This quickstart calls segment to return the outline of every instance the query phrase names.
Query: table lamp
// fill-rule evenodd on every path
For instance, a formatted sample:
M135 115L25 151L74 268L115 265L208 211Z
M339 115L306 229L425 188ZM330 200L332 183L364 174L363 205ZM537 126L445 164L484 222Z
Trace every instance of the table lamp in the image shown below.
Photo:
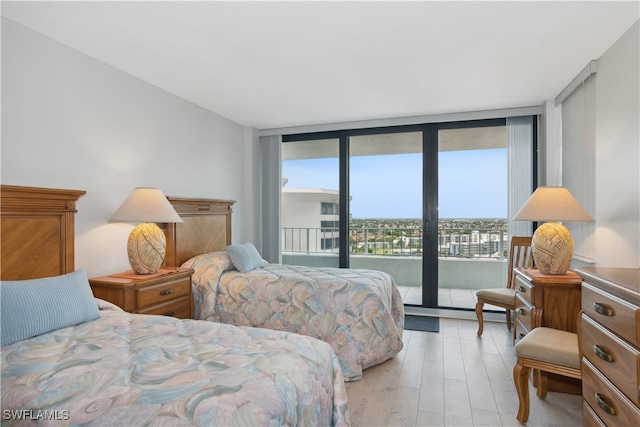
M593 220L571 193L565 187L538 187L512 219L523 221L558 221L589 222ZM563 225L557 222L545 222L536 229L532 239L532 254L535 265L542 274L560 275L565 274L569 268L573 257L574 241L568 229Z
M155 223L169 223L184 222L161 191L155 188L135 188L109 220L109 222L140 222L129 235L127 246L129 261L132 268L137 274L152 274L157 272L165 258L166 248L166 239L163 232Z

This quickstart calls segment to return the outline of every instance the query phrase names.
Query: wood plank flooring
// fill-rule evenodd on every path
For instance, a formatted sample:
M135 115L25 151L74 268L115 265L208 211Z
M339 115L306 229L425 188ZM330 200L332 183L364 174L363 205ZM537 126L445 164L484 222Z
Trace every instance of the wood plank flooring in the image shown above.
M485 322L485 330L482 338L476 337L477 321L441 318L439 333L404 331L404 348L395 358L364 371L363 380L346 383L352 426L521 426L516 419L518 401L512 377L512 371L516 357L505 323ZM544 400L536 398L534 387L530 386L531 406L528 426L582 426L582 396L550 392Z

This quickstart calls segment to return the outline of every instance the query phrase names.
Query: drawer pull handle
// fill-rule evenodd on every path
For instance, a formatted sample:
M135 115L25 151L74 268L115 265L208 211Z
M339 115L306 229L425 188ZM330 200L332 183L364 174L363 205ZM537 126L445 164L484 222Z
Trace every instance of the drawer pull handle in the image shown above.
M166 316L174 316L175 312L174 311L170 311L164 314Z
M167 289L160 292L160 295L164 296L172 294L174 291L174 290L172 287L171 289Z
M613 362L613 357L609 354L606 352L596 344L595 346L594 344L594 351L597 356L603 360L609 362Z
M602 409L610 415L616 415L616 412L614 408L606 402L600 393L595 393L595 396L596 402L601 409Z
M614 313L612 309L602 304L598 303L594 303L593 306L595 311L600 314L607 316L614 316Z
M520 339L525 338L523 337L527 334L523 333L519 333L519 335Z
M518 308L518 314L523 315L527 314L526 313L526 311L522 308Z
M525 288L521 285L519 285L517 291L520 292L525 292Z

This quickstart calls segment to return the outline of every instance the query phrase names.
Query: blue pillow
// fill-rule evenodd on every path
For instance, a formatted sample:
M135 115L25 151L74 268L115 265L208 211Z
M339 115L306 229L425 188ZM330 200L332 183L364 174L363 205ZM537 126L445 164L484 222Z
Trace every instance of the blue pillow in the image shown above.
M100 314L84 270L78 270L68 274L52 277L18 281L0 281L0 300L1 346L7 345L52 331L99 318Z
M257 250L251 243L247 243L239 245L230 245L226 248L232 263L236 269L242 273L245 273L255 269L264 267L264 262Z

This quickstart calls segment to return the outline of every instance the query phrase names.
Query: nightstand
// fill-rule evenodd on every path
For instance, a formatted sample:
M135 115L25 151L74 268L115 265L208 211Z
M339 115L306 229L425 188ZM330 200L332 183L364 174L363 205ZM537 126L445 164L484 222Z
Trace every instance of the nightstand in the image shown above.
M525 336L528 332L537 327L549 327L570 332L577 333L577 327L578 315L581 309L581 290L582 278L572 270L563 275L550 275L542 274L536 269L514 268L516 296L514 328L517 341ZM577 394L581 394L581 384L580 380L549 374L548 391L558 391Z
M572 270L563 275L548 275L540 273L537 269L514 268L516 294L515 315L516 339L520 339L533 328L544 326L576 333L578 314L581 309L581 288L582 278Z
M173 316L178 318L189 319L193 317L193 299L191 293L191 277L194 272L194 269L160 269L156 274L138 275L131 271L88 279L95 297L108 301L117 305L127 312L142 314L151 314Z

